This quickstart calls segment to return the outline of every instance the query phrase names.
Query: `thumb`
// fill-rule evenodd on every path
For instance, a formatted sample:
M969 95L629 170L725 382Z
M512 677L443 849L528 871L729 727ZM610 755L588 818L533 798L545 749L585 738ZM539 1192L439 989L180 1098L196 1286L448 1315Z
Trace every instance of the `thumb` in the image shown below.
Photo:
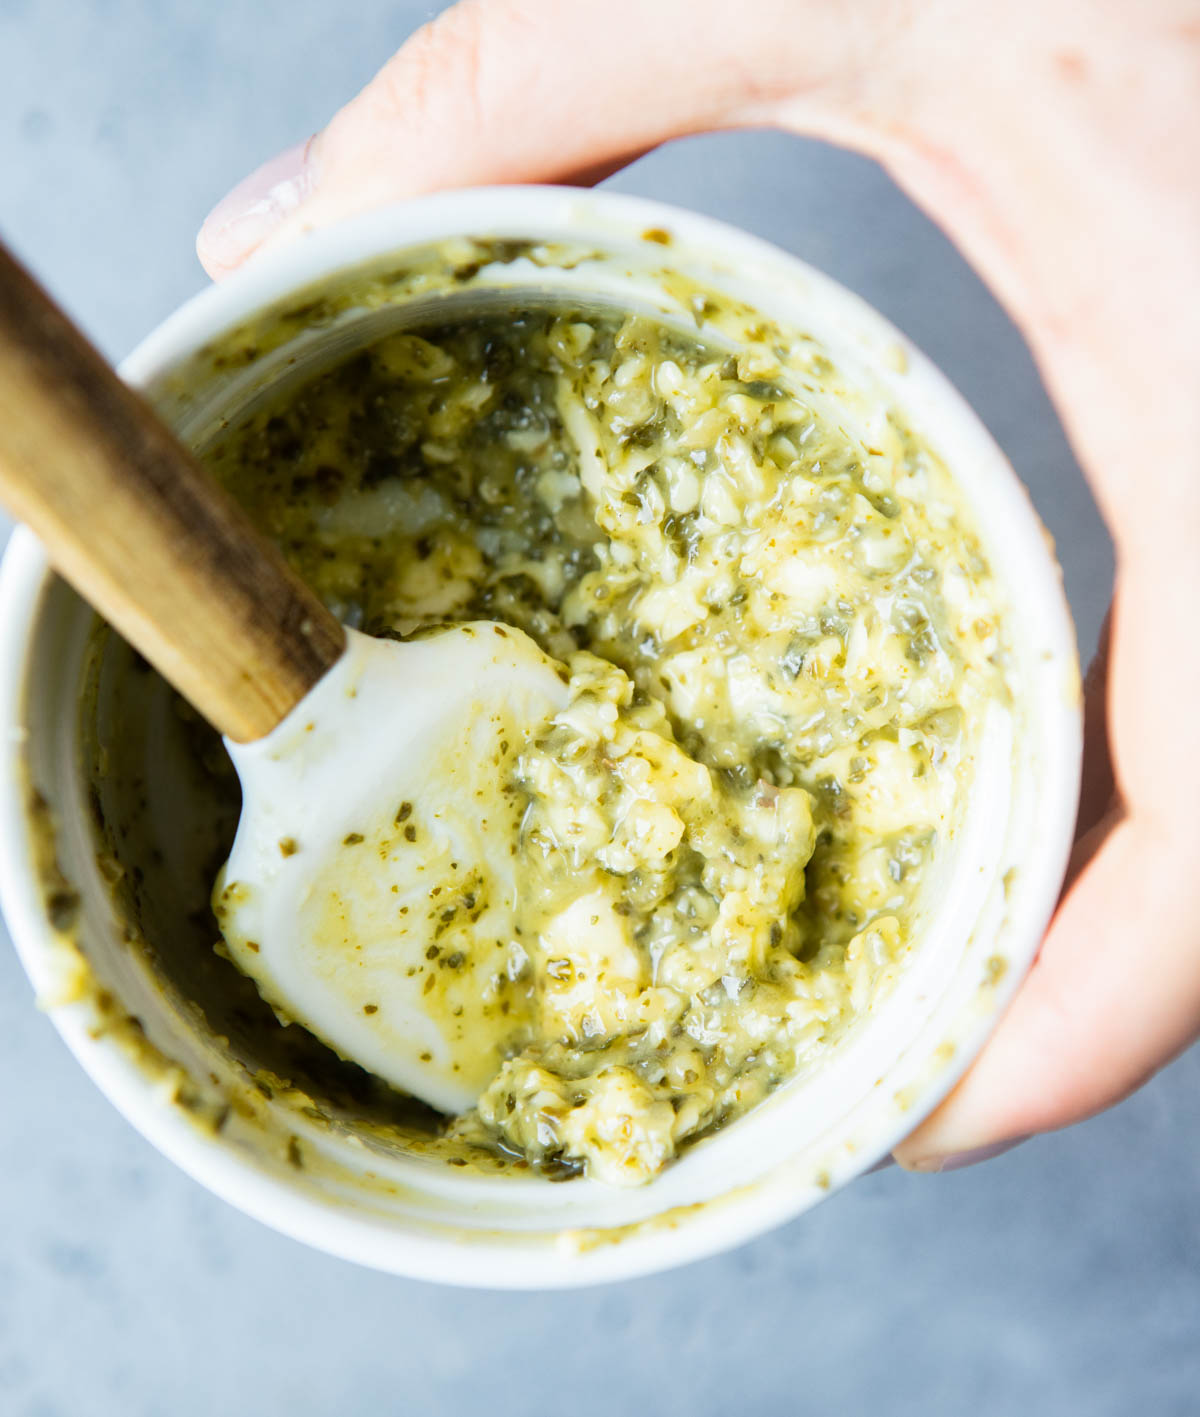
M710 0L610 0L602 7L583 0L464 0L415 33L360 94L338 113L323 132L265 164L230 193L211 213L198 236L198 254L206 270L218 279L266 244L402 198L451 187L544 180L595 180L664 140L708 129L775 122L784 102L802 85L813 110L811 129L852 142L859 124L848 116L864 67L855 43L860 27L841 24L814 0L759 0L752 24L729 26L727 8ZM802 30L805 55L790 54L787 40ZM800 25L797 10L813 14Z

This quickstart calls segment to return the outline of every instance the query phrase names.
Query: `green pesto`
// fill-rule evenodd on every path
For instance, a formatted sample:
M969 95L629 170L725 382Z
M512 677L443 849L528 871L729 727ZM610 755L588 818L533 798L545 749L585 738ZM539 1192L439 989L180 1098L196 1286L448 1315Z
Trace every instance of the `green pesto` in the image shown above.
M450 621L485 618L518 626L568 667L572 704L547 736L514 752L509 789L520 807L514 866L523 893L522 968L509 972L514 1028L509 1057L475 1112L453 1123L450 1136L568 1174L583 1168L614 1182L646 1180L684 1146L745 1111L790 1076L812 1066L886 988L912 946L925 880L961 803L984 705L1001 691L1002 644L987 567L938 458L893 413L864 436L831 420L817 390L837 381L820 351L796 359L764 322L755 349L735 355L647 319L537 308L390 336L255 412L207 450L207 461L339 617L376 635L410 635ZM432 1009L446 980L495 944L470 939L470 916L488 881L436 905L428 959ZM696 293L696 320L748 316ZM418 823L404 802L394 825L419 850ZM582 901L594 931L589 945L569 912Z

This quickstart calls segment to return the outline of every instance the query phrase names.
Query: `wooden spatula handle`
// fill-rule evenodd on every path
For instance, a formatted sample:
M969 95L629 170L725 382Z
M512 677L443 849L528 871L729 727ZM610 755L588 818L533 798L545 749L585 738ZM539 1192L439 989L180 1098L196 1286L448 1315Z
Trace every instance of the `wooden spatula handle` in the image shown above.
M0 245L0 500L39 536L56 568L216 727L236 741L255 741L275 727L342 654L344 630L142 399L121 382L105 361L14 259Z

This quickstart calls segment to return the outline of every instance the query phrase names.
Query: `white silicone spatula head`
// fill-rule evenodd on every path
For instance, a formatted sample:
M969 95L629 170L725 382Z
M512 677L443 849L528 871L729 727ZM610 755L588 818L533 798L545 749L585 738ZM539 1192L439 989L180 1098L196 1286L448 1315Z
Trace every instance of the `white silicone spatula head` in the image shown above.
M426 639L400 644L351 632L344 656L279 727L263 740L230 748L244 791L237 839L215 894L215 907L232 956L282 1014L307 1024L338 1052L442 1110L455 1113L470 1106L499 1069L521 1020L508 1009L509 984L523 957L514 929L513 852L524 804L509 786L514 760L529 732L565 703L566 687L555 666L527 636L485 621L448 628Z

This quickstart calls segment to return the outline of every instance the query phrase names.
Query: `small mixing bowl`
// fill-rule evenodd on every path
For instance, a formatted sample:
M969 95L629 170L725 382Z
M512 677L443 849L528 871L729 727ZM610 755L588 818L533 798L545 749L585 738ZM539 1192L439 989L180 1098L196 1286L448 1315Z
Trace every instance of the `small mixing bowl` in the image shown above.
M0 575L0 718L10 750L0 756L0 894L23 965L67 1044L115 1106L162 1152L231 1204L308 1244L386 1271L464 1285L523 1288L577 1285L656 1271L722 1250L794 1216L877 1163L939 1102L977 1053L1032 961L1060 889L1076 813L1081 742L1080 690L1073 630L1049 540L1003 454L948 382L878 313L800 261L738 231L687 212L610 194L550 188L505 188L438 195L368 215L273 252L181 308L124 363L123 376L147 392L184 439L197 447L268 388L309 375L388 328L546 299L650 311L694 328L703 322L706 289L810 337L845 378L897 407L955 475L1005 600L1012 705L987 724L965 813L945 844L912 959L895 987L831 1049L824 1063L685 1155L647 1187L619 1191L582 1179L563 1184L510 1169L487 1175L387 1141L376 1095L348 1072L319 1100L291 1075L287 1051L256 1055L247 1009L217 997L232 968L217 959L195 908L219 854L222 825L204 811L196 757L204 732L115 637L98 638L94 614L51 571L34 538L16 533ZM144 904L134 928L127 905L139 890Z

